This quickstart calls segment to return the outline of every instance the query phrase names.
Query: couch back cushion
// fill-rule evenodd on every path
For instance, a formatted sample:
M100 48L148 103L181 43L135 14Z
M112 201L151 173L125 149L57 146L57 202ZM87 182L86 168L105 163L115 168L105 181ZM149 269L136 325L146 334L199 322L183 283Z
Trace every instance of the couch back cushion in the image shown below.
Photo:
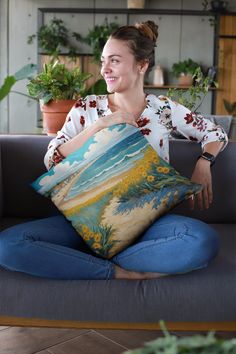
M50 200L38 195L29 184L41 174L46 171L46 169L43 163L43 158L46 151L48 142L51 141L49 137L37 135L0 135L1 155L2 179L2 217L8 217L31 218L39 218L57 214L58 212Z
M34 191L29 184L46 171L43 160L48 144L51 138L47 136L39 135L0 135L2 175L2 209L3 216L7 217L38 218L45 217L59 213L49 198L45 198ZM176 207L173 212L177 214L183 214L187 216L194 217L212 223L236 223L236 166L235 162L236 148L236 141L231 141L223 152L218 156L215 165L212 167L214 202L208 210L200 211L197 209L193 211L189 210L187 201ZM183 175L190 177L197 158L201 152L200 146L197 143L181 139L170 141L170 150L171 164Z
M213 202L208 210L199 211L196 207L194 211L189 210L187 202L175 208L174 212L188 216L197 218L210 223L236 223L236 166L235 162L236 146L236 141L230 141L226 148L218 155L215 164L211 168L213 183ZM184 175L190 177L196 162L197 157L201 154L201 150L199 144L184 140L172 141L170 145L170 153L172 164L174 167Z

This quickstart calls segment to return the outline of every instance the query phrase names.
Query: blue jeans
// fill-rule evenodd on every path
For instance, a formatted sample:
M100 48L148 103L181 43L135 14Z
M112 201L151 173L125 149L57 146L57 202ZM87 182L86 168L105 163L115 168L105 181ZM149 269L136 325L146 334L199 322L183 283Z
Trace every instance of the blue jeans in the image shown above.
M158 220L132 245L109 260L102 259L91 251L64 216L57 216L16 225L5 230L0 233L0 265L9 270L22 272L41 277L55 279L113 279L115 264L127 270L146 272L156 272L166 274L174 274L187 272L205 267L217 253L219 246L218 236L215 230L205 223L195 219L171 214L167 214Z

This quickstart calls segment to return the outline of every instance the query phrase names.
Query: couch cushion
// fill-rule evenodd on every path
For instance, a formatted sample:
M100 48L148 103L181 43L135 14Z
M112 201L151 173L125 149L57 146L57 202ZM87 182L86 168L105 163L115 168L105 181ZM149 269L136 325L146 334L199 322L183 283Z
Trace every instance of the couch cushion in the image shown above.
M4 135L0 137L1 148L2 174L3 193L2 198L3 216L7 217L26 218L37 218L58 214L58 210L54 206L51 201L46 199L39 195L31 188L30 183L41 174L46 171L46 169L43 163L43 157L46 151L47 145L50 139L49 137L33 135L28 136L20 135Z
M236 225L229 224L221 225L213 225L221 234L221 246L219 254L210 264L208 268L181 275L171 276L157 279L137 281L133 280L79 281L61 281L44 279L4 270L0 270L0 315L63 320L125 322L157 322L161 319L168 321L196 322L201 321L236 321L236 259L235 255L236 245Z
M51 201L37 194L29 185L33 181L46 170L43 164L43 159L50 137L46 136L32 135L17 136L11 135L0 135L0 142L2 153L3 187L3 213L4 217L42 218L50 215L54 215L58 212ZM176 208L174 212L188 216L197 218L212 223L236 223L236 186L235 182L236 170L236 164L234 163L236 147L236 141L230 141L225 150L218 156L215 164L212 169L213 181L214 202L208 210L200 211L190 211L187 203L182 204ZM170 142L170 150L171 164L182 174L188 177L191 176L197 157L201 153L200 147L197 143L185 140L176 140ZM222 208L222 203L227 203L226 207Z

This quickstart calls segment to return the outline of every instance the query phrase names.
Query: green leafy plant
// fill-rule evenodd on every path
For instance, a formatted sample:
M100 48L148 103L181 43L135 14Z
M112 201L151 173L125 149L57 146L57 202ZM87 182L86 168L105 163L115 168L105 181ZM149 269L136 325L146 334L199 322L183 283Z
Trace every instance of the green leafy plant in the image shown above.
M90 94L100 95L107 94L107 88L105 80L101 78L102 79L99 79L85 91L84 95L92 95Z
M88 34L84 39L85 43L89 44L92 48L94 59L94 61L98 63L100 62L102 50L107 40L112 32L120 26L118 24L113 22L109 23L108 24L107 17L102 25L95 25L93 29L90 30Z
M27 64L13 75L7 76L5 79L3 84L0 88L0 101L2 100L10 93L13 86L17 81L25 79L31 79L33 74L34 74L37 69L37 66L34 64ZM24 95L23 93L17 92L18 93Z
M223 99L224 106L227 112L231 115L236 116L236 101L231 103L225 99Z
M76 47L71 43L71 39L74 38L78 41L81 41L82 39L81 35L75 32L72 32L67 29L62 19L53 18L49 23L44 25L40 27L37 33L29 36L28 39L28 44L31 44L36 37L38 38L39 47L43 49L47 55L52 56L53 60L58 57L61 52L63 48L67 48L68 56L75 58L76 54Z
M65 100L76 99L80 96L84 95L86 91L85 82L93 75L89 73L84 73L78 68L70 69L72 70L66 68L65 64L58 63L60 61L55 61L54 63L44 64L43 71L38 74L35 78L31 79L27 86L29 95L41 101L45 104L52 100Z
M191 59L190 57L189 59L182 61L177 62L172 65L172 73L173 73L175 77L179 77L182 74L188 75L187 74L193 75L195 72L195 71L199 66L199 64Z
M204 76L204 75L200 67L197 67L193 73L194 85L190 86L189 89L178 89L176 88L172 89L168 89L167 96L173 100L178 102L188 108L192 111L197 112L197 110L202 103L206 96L209 90L212 85L218 88L218 84L212 80L212 78L208 76Z
M169 334L163 322L160 322L160 326L164 334L164 337L161 337L149 342L145 343L145 347L141 348L127 351L122 354L236 354L236 339L230 339L226 340L222 339L217 339L214 332L209 332L206 336L202 335L195 335L187 337L178 337L174 335Z

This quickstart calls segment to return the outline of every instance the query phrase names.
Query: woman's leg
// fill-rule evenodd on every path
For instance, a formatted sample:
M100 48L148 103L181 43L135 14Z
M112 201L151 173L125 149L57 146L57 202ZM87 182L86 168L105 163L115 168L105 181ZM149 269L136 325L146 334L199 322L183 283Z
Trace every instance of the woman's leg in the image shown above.
M29 222L17 225L5 230L0 233L0 265L10 270L23 272L45 278L62 279L105 279L114 278L115 265L108 261L95 256L88 248L82 239L67 220L62 216L56 216Z
M193 270L202 268L207 266L209 262L217 253L219 246L219 241L217 232L207 224L198 220L182 216L167 214L155 222L136 243L112 258L113 262L124 269L142 272L157 272L163 274L174 274L188 272Z

